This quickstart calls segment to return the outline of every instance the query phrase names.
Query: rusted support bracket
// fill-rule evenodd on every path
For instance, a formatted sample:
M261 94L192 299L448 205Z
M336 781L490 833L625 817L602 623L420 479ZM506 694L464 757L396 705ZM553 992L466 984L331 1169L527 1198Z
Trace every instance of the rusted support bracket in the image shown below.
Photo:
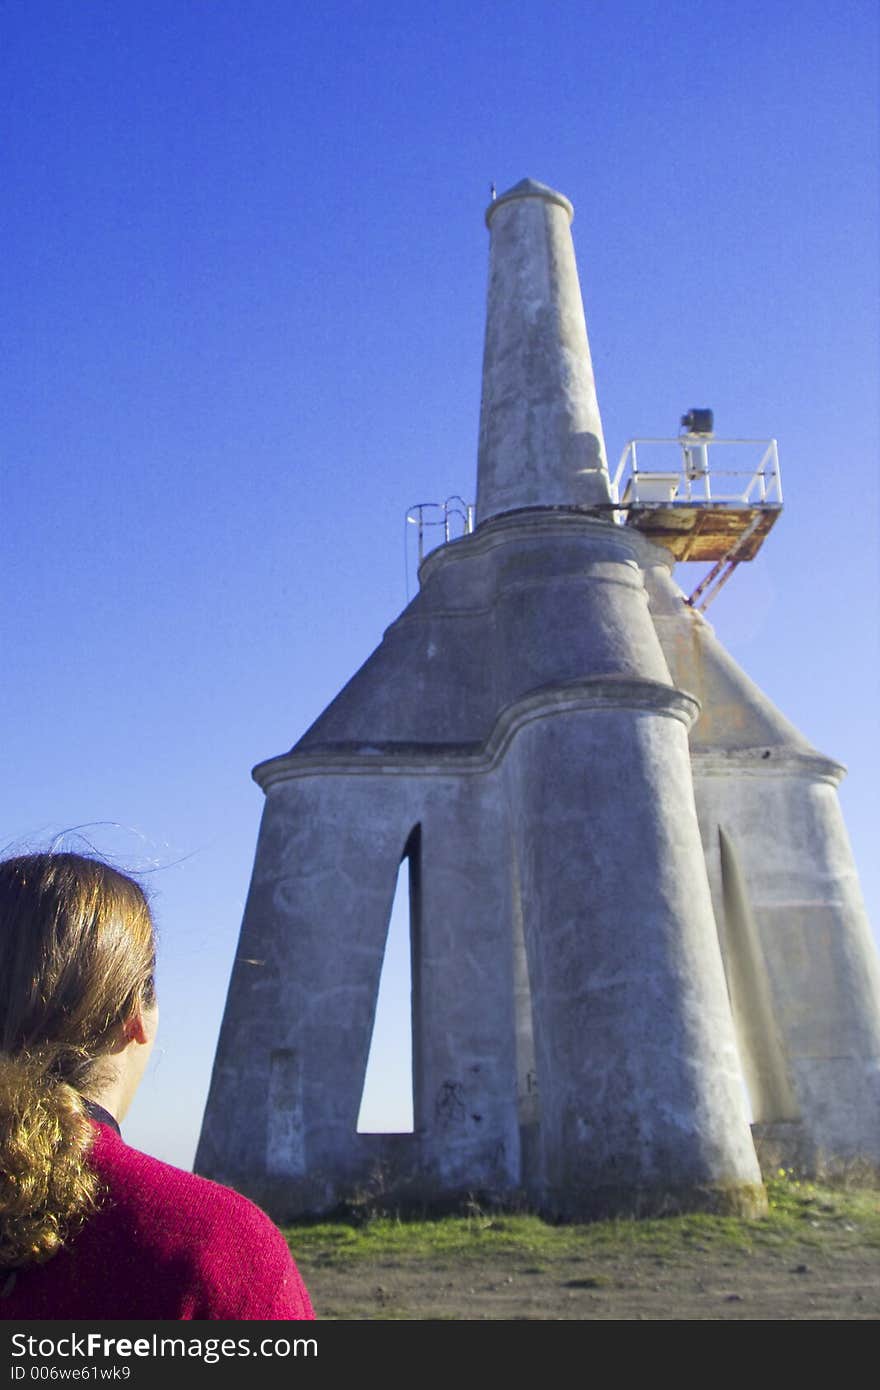
M760 516L756 516L726 554L720 558L691 594L685 601L688 606L696 607L698 611L705 611L709 604L727 581L740 561L738 557L759 524ZM703 602L697 602L701 597Z

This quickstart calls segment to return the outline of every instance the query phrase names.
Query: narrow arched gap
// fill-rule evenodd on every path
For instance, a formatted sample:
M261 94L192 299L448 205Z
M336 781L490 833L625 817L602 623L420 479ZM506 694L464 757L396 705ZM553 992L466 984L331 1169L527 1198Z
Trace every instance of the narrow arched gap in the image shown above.
M772 990L759 927L750 899L748 880L732 838L720 824L718 830L722 896L722 908L718 922L721 950L742 1074L742 1083L751 1122L755 1124L793 1123L799 1119L799 1112L779 1031Z
M414 982L418 977L415 967L418 948L418 908L420 892L420 827L416 826L407 840L401 860L389 921L370 1046L357 1125L357 1133L410 1133L414 1132L413 1042L416 1002Z

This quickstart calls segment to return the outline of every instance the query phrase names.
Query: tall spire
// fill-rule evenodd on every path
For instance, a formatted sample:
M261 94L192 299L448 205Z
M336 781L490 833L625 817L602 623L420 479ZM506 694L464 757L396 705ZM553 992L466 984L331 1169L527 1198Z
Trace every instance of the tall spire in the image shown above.
M561 193L527 178L491 202L485 216L491 239L488 302L483 367L478 473L477 521L525 507L596 506L611 501L604 444L571 233L572 205Z

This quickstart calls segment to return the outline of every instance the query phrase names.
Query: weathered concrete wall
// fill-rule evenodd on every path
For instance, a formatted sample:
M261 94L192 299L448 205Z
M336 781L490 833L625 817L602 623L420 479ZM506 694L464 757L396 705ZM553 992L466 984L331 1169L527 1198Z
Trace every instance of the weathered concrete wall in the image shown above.
M483 856L500 859L505 833L490 780L468 767L410 767L374 758L371 770L341 761L268 783L266 807L197 1158L197 1169L250 1193L276 1213L327 1209L377 1178L405 1196L439 1198L476 1188L511 1191L518 1185L519 1160L509 906L481 870ZM414 956L414 1136L375 1136L356 1132L389 918L401 855L417 826L419 860Z
M776 754L771 771L761 759L738 759L736 769L707 755L695 758L695 789L705 836L710 875L719 892L720 867L716 848L719 826L736 848L762 944L777 1023L803 1133L797 1140L797 1162L820 1173L857 1167L880 1171L880 974L833 779L819 768ZM762 1116L766 1123L787 1120L784 1114Z
M402 783L330 776L306 777L269 790L196 1163L198 1169L244 1190L275 1210L321 1208L332 1200L338 1180L354 1184L362 1169L356 1127L384 945L400 859L417 818ZM273 1060L281 1072L273 1082Z
M748 1205L760 1180L741 1093L738 1064L689 777L686 725L693 711L676 691L653 683L603 681L599 703L588 685L559 699L548 697L540 716L521 728L506 763L520 867L523 920L529 959L540 1109L542 1205L565 1216L724 1204L738 1191Z
M655 624L676 682L699 695L703 709L691 735L695 793L716 915L728 948L728 974L756 1119L764 1138L768 1127L780 1127L779 1142L801 1166L824 1172L856 1167L880 1171L880 967L835 789L845 769L814 750L722 647L704 618L687 607L663 563L648 571ZM766 970L765 981L745 987L749 951ZM739 875L735 913L731 913L732 874ZM751 946L742 942L752 923L755 935ZM726 845L726 877L721 857Z
M417 1125L422 1136L422 1187L429 1192L515 1191L521 1182L517 1104L513 959L510 919L509 880L505 872L508 855L508 830L496 769L485 768L428 789L422 837L422 956L420 968L419 1073L417 1084Z
M520 1160L519 1186L533 1197L544 1192L546 1184L540 1141L540 1100L534 1038L534 1021L532 1007L532 992L524 930L521 879L516 841L512 834L509 839L512 947L513 951L514 1003L516 1039L517 1109L519 1126Z

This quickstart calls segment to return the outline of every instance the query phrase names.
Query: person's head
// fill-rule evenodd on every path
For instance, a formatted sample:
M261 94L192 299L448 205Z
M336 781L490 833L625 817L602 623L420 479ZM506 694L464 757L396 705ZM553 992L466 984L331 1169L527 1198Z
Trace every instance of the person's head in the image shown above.
M114 1094L120 1119L139 1081L155 1030L155 934L146 898L138 883L98 860L69 853L38 853L0 861L0 1265L40 1260L52 1255L76 1221L96 1204L96 1179L86 1161L93 1134L82 1098Z

